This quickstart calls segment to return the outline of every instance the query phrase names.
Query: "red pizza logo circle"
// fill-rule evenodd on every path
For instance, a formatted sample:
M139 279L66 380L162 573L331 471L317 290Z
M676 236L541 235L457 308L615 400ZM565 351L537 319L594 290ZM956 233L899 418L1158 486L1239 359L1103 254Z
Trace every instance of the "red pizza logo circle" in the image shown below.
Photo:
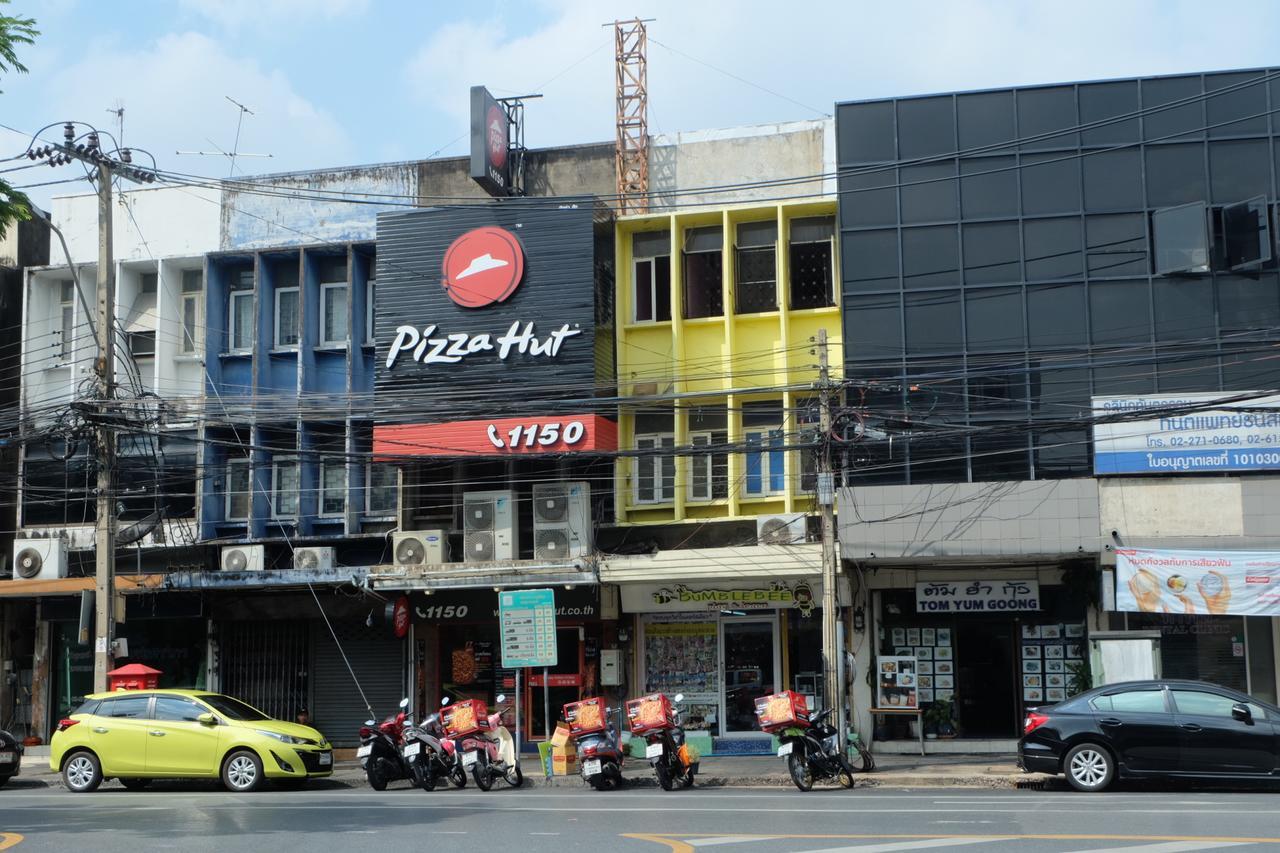
M394 606L393 621L393 627L394 633L397 638L403 638L408 634L410 619L409 601L407 597L402 595L396 601Z
M486 116L486 133L489 161L493 168L501 170L505 167L508 153L507 120L505 112L496 106L490 106Z
M468 231L452 242L444 256L442 285L451 300L462 307L477 308L504 301L515 291L522 279L524 258L521 246L513 233L499 227L487 226Z

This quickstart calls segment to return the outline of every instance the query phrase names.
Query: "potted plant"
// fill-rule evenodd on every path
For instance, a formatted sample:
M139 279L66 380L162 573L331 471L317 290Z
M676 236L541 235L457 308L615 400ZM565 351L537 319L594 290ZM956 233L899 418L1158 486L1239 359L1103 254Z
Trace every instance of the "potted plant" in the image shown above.
M951 738L957 736L953 717L954 711L952 698L946 698L934 702L924 714L926 737L932 737ZM934 734L929 734L931 729Z

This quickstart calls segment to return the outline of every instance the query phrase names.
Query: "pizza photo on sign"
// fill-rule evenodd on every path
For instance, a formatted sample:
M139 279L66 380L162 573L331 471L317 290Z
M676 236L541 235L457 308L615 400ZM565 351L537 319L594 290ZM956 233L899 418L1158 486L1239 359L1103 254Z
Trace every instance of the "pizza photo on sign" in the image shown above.
M465 308L479 308L504 301L516 290L522 278L524 269L524 253L519 241L511 232L498 227L486 226L469 231L455 239L446 251L444 258L442 284L448 297L455 303Z

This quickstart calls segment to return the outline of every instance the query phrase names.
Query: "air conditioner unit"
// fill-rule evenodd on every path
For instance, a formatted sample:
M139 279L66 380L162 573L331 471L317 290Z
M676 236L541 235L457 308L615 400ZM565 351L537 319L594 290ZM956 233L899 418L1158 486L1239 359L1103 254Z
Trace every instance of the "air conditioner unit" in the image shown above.
M316 571L329 571L335 567L335 549L331 547L308 547L296 548L293 554L293 569Z
M515 494L510 490L465 493L463 504L464 562L486 562L514 560L519 554Z
M397 532L392 535L394 564L398 566L411 566L447 563L447 531L438 529Z
M589 483L584 482L536 483L533 488L533 517L535 558L541 560L568 560L588 554L592 548L592 520Z
M239 572L244 571L262 571L265 563L265 549L263 545L240 545L222 548L220 564L223 571Z
M61 537L48 536L41 538L19 538L14 540L13 575L13 580L43 580L67 577L67 541Z
M807 540L806 513L791 513L771 516L761 516L757 518L757 540L759 545L779 545L803 543Z

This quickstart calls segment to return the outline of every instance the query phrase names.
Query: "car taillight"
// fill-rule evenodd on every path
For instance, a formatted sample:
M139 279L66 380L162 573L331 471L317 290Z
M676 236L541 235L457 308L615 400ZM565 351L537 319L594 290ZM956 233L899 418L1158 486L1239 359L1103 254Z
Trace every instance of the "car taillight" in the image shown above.
M1027 714L1024 723L1024 735L1028 734L1047 723L1050 719L1048 715L1035 712L1031 712Z
M71 719L62 719L57 726L57 731L60 732L67 730L80 722L79 720Z

